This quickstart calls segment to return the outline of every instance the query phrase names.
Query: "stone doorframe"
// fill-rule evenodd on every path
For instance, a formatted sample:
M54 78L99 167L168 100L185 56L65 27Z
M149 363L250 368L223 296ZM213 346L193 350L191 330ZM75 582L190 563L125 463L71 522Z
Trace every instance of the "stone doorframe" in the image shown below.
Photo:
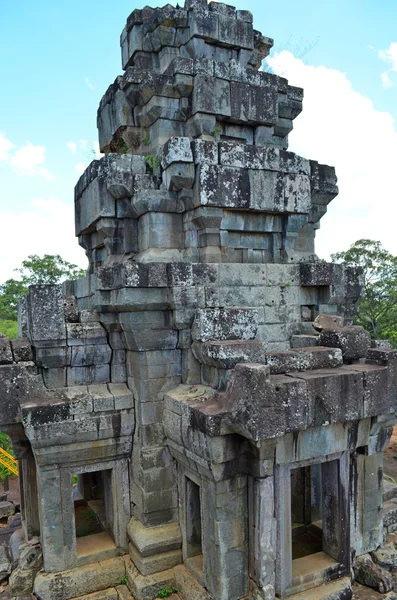
M344 452L287 464L280 464L275 467L275 511L277 526L276 580L276 593L278 597L283 598L347 575L350 571L349 475L349 466L350 456L348 451ZM291 493L291 470L321 463L323 488L323 516L322 520L323 536L323 552L338 563L320 571L293 578L292 544Z
M128 548L127 533L127 527L130 516L130 501L128 467L128 459L124 458L88 464L42 467L38 469L38 476L40 499L40 519L44 564L45 571L50 572L62 571L80 566L84 564L126 552ZM72 483L72 474L78 475L91 472L106 471L110 471L112 502L111 527L113 539L116 547L113 551L98 552L97 554L79 556L77 550Z

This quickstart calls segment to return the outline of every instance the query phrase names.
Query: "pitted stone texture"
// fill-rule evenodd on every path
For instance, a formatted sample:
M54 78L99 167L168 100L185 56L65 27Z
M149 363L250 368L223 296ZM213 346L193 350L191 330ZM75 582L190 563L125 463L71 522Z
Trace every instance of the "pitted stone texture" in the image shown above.
M64 314L63 295L61 286L53 285L34 285L29 288L29 293L27 298L29 321L29 338L33 345L38 346L47 342L54 341L58 341L63 342L66 338L66 328Z
M234 309L201 309L197 310L192 331L193 340L205 342L211 340L250 340L256 337L258 326L258 311L254 309Z
M315 369L324 369L337 367L343 365L342 351L338 348L327 348L318 346L316 347L291 350L284 352L267 353L265 362L269 365L272 374L286 373L292 371L309 371Z
M11 341L12 352L15 362L19 363L20 362L28 362L33 360L33 355L32 348L28 340L24 339L16 339Z
M0 338L0 365L7 364L9 364L13 362L13 355L10 342L5 336L4 338Z
M323 329L320 334L319 344L328 347L341 348L344 360L355 360L366 357L371 344L370 334L360 326L351 326L332 329Z
M214 341L202 343L195 342L192 346L193 353L200 363L223 369L230 369L234 367L239 363L249 362L262 363L266 363L266 343L253 340L234 340L232 341Z

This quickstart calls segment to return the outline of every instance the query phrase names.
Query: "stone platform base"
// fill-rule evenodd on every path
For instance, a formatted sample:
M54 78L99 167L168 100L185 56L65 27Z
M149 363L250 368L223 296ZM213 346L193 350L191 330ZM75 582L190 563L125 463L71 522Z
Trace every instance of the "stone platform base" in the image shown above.
M351 582L350 578L346 577L325 585L288 597L288 600L351 600L353 594Z
M34 591L41 600L68 600L77 598L81 598L92 600L113 600L114 596L105 595L108 591L121 585L126 573L125 561L123 557L109 559L100 561L74 569L57 573L49 573L39 572L35 580L34 587ZM116 590L115 600L119 600L120 598L118 591Z

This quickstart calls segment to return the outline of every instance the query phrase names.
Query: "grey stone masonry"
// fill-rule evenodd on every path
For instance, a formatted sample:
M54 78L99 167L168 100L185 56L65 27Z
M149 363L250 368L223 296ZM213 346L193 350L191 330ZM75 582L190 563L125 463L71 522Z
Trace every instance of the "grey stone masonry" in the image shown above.
M288 135L302 109L303 90L260 68L274 41L254 29L252 13L220 2L186 0L183 7L138 8L129 16L121 36L122 71L103 96L96 116L102 157L89 165L75 186L75 233L89 260L86 276L58 285L33 285L19 311L19 341L0 337L0 426L11 438L19 466L24 549L9 581L17 596L35 594L44 600L110 597L151 600L167 588L182 600L260 600L317 598L350 599L352 569L362 577L367 564L377 580L389 578L370 561L384 560L384 533L394 532L397 510L391 497L383 510L383 453L396 420L397 352L385 341L374 340L353 321L362 292L362 270L319 260L314 249L315 232L338 190L335 169L288 151ZM33 548L44 564L27 565L25 548Z

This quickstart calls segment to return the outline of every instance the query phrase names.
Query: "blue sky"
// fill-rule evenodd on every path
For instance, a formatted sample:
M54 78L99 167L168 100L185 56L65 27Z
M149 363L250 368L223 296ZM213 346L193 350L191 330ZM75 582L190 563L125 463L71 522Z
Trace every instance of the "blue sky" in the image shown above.
M3 242L0 248L0 282L6 279L29 253L59 253L68 260L85 265L84 253L79 248L73 232L73 189L82 169L92 158L96 139L96 110L101 97L109 85L121 71L119 36L129 13L144 4L135 1L117 0L112 4L104 0L90 0L59 2L52 0L22 0L18 2L3 0L0 23L0 82L0 229ZM397 157L397 137L394 119L397 115L397 46L396 41L397 3L393 0L382 0L381 4L368 0L339 1L287 0L277 3L264 0L249 2L236 1L235 6L253 11L255 28L276 40L271 63L273 70L288 76L292 84L306 87L304 109L290 138L290 148L308 157L337 165L341 194L323 220L318 239L319 255L326 257L332 251L343 249L360 236L379 238L392 252L397 253L397 241L392 224L396 205L395 165Z

